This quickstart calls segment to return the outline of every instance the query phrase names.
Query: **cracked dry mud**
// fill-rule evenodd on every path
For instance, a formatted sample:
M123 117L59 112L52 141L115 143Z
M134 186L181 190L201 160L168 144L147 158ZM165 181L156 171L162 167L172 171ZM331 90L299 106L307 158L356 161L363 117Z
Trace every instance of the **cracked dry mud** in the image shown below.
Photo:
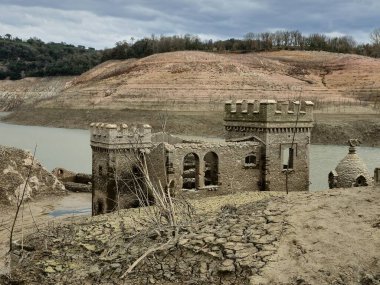
M134 210L86 219L79 222L50 229L49 236L31 235L27 244L35 249L26 254L15 270L14 277L25 284L364 284L378 284L380 279L379 249L380 245L379 225L380 221L380 188L368 188L358 189L346 189L313 193L294 193L263 198L259 201L252 201L248 195L236 205L226 203L216 211L212 209L212 198L194 201L206 208L209 203L209 211L199 211L192 223L181 227L178 239L174 240L163 231L146 231L146 225L136 218L139 211ZM149 249L156 248L164 244L163 250L155 251L138 264L130 274L124 274L130 265ZM225 201L234 201L234 195L229 195Z

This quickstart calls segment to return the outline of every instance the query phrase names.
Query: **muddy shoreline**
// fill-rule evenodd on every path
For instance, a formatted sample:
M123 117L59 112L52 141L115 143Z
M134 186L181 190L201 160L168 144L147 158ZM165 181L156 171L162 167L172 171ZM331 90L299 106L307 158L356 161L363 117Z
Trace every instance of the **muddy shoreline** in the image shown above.
M1 121L14 124L51 127L83 129L87 129L91 122L139 123L149 123L155 131L161 131L163 123L166 121L166 131L176 134L180 134L211 137L223 137L224 133L223 122L223 112L209 111L211 112L195 111L181 112L175 111L134 110L132 109L116 110L104 109L69 109L47 108L29 108L19 110L0 118ZM380 113L317 113L314 114L315 120L315 125L312 132L311 143L316 144L325 144L344 145L349 138L357 138L361 141L363 146L380 147Z
M50 195L42 198L26 202L22 212L20 212L16 225L14 235L14 241L19 240L29 234L35 233L51 225L57 225L66 222L72 222L80 216L90 216L91 198L91 194L87 193L75 193L69 192L67 195L57 196ZM8 257L7 253L9 246L9 229L14 218L15 210L16 210L15 206L1 204L0 214L1 218L0 223L0 274L7 272L6 262ZM78 212L79 208L83 211Z

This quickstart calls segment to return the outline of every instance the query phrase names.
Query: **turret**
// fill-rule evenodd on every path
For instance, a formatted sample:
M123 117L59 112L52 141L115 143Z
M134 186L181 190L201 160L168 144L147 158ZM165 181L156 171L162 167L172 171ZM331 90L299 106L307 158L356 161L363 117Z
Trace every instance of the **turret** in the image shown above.
M122 149L145 148L149 148L151 145L151 126L146 124L129 126L126 124L118 124L96 123L91 123L90 127L91 139L91 146L109 149Z
M301 102L297 101L290 102L286 101L278 102L275 100L267 100L255 101L240 100L235 102L231 101L227 101L225 104L225 122L234 121L257 122L294 122L298 119L299 122L313 122L313 103L310 101Z

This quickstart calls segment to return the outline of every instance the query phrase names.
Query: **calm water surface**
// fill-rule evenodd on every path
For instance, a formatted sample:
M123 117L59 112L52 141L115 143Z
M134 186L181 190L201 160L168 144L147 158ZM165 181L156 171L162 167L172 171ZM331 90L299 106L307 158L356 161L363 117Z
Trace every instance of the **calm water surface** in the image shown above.
M89 142L90 139L89 132L85 130L29 126L6 124L0 122L0 145L10 146L27 150L32 152L37 144L36 158L49 170L52 170L56 167L61 167L78 172L91 173L91 150Z
M83 130L29 126L25 126L6 124L0 122L0 145L12 146L32 151L37 143L37 150L36 157L49 171L56 167L61 167L78 172L91 173L91 150L89 142L90 138L89 131ZM348 147L344 146L326 145L311 145L310 149L311 153L310 175L311 181L310 190L328 189L327 178L329 171L335 168L338 163L348 152ZM360 147L358 153L366 163L370 172L373 176L374 167L380 167L380 148Z

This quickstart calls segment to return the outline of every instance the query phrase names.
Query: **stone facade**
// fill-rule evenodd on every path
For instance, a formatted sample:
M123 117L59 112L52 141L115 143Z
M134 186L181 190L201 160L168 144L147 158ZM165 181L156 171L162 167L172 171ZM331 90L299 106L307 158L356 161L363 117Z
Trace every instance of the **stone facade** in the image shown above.
M286 179L288 182L288 191L304 191L309 189L309 150L311 131L313 124L313 103L309 101L304 102L301 107L300 102L281 102L277 103L275 100L249 101L243 101L237 101L235 105L230 101L225 104L225 127L227 135L227 140L255 140L261 142L262 146L262 156L260 168L262 169L263 178L262 190L286 191Z
M380 186L380 168L375 168L374 173L374 184Z
M151 183L155 187L169 189L174 194L184 190L196 191L200 193L210 190L225 193L233 191L307 191L309 187L309 154L310 132L313 125L312 102L307 101L301 106L300 102L292 102L289 108L289 102L278 103L273 100L226 102L225 115L226 141L208 143L179 141L160 134L161 141L151 134L151 128L147 125L136 126L96 123L91 124L91 145L93 152L92 174L93 178L93 215L113 211L119 208L138 206L136 191L146 193L146 199L150 199L148 190L144 185Z

